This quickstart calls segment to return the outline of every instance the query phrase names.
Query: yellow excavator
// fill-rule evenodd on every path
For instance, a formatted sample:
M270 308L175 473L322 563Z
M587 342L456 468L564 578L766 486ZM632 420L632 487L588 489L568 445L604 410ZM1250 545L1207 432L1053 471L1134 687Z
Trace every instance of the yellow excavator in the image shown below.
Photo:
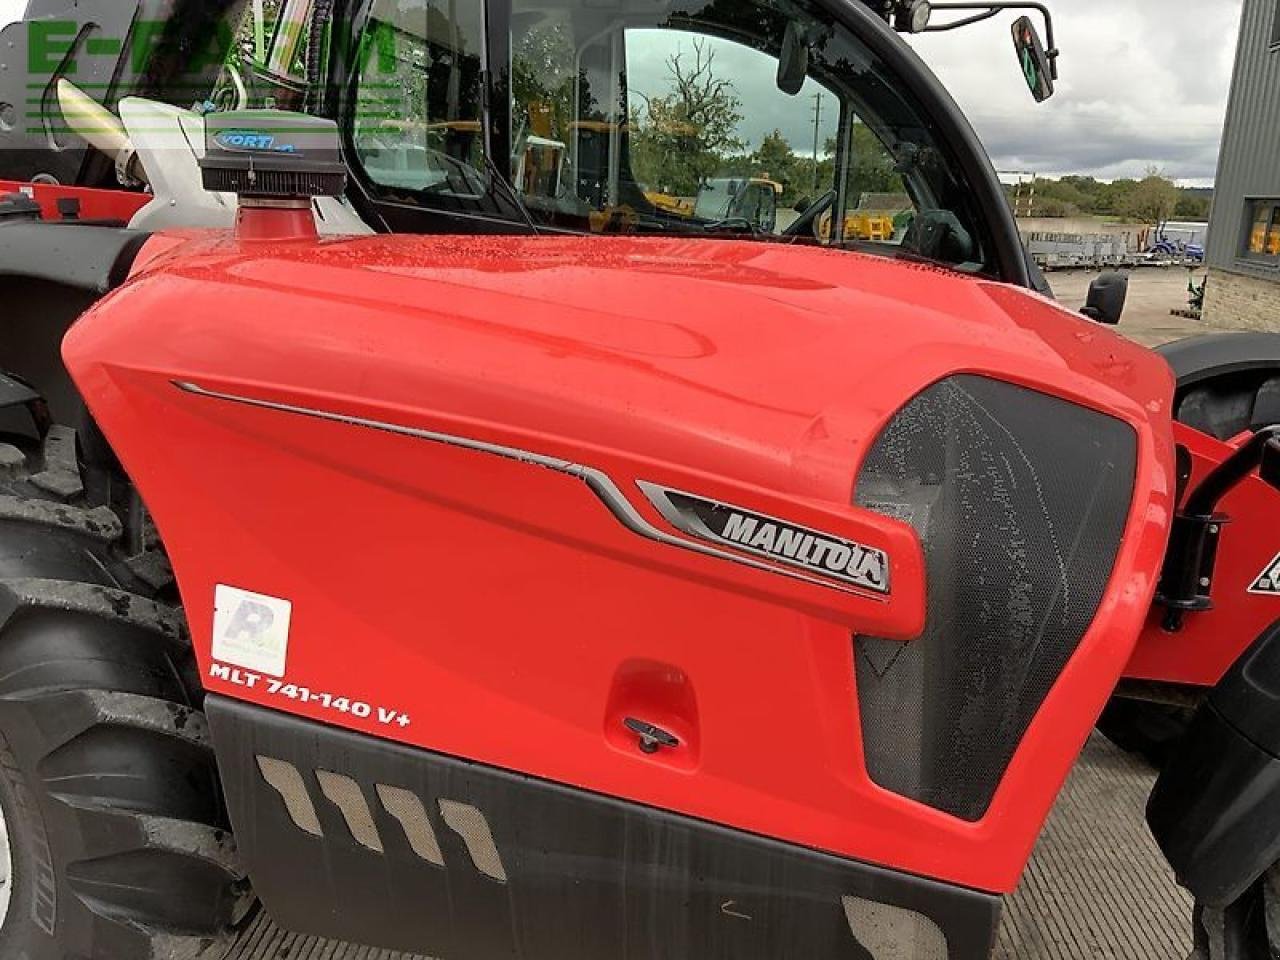
M645 192L645 197L655 208L669 215L710 221L747 220L755 229L765 232L773 232L777 224L777 207L784 190L784 185L766 177L734 178L715 178L705 182L696 197L678 197L658 191Z

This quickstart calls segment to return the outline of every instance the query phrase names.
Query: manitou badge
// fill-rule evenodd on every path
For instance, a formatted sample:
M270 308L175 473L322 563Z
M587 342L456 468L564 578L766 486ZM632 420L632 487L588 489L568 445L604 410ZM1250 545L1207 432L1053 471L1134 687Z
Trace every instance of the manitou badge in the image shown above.
M657 508L674 526L696 537L764 557L827 579L884 594L889 594L889 559L884 551L746 509L645 483L641 487Z
M1280 555L1278 555L1256 580L1250 588L1249 593L1273 596L1280 596Z

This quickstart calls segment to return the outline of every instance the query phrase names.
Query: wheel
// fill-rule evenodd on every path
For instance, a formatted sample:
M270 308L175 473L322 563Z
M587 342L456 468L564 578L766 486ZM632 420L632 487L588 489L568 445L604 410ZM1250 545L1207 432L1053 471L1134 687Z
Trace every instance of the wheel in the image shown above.
M1256 430L1280 422L1280 372L1273 371L1250 371L1205 382L1179 393L1177 415L1179 421L1219 439L1229 440L1248 430Z
M1184 734L1192 716L1192 710L1180 707L1115 697L1105 709L1097 724L1097 728L1108 740L1121 749L1142 758L1157 770L1163 768L1180 738Z
M1221 333L1189 338L1158 348L1177 376L1175 415L1179 422L1219 439L1228 440L1245 431L1280 423L1280 333Z
M1256 430L1280 422L1280 335L1265 333L1223 333L1192 338L1159 348L1178 378L1174 413L1179 422L1219 440L1230 440L1249 430ZM1255 882L1240 899L1223 909L1196 903L1193 917L1194 949L1190 960L1273 960L1280 957L1280 866L1274 867ZM1119 723L1121 737L1142 737L1152 730L1165 739L1162 750L1169 751L1167 718L1155 715L1148 705L1146 716L1113 718L1113 731Z
M1272 960L1280 956L1280 864L1257 881L1242 898L1224 909L1215 909L1197 905L1193 914L1194 948L1189 960Z
M168 565L130 488L106 472L80 469L75 432L55 425L41 441L0 442L0 956L8 960L180 960L221 957L254 905L251 891L237 863L201 703L201 687Z

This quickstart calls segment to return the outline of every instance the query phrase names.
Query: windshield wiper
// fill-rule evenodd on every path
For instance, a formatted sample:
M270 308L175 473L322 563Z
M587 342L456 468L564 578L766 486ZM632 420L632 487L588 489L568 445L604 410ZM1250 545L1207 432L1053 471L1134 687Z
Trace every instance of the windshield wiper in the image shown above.
M502 173L487 151L480 150L491 178L499 185L507 196L508 201L512 203L521 215L526 224L534 235L541 235L542 231L523 199Z

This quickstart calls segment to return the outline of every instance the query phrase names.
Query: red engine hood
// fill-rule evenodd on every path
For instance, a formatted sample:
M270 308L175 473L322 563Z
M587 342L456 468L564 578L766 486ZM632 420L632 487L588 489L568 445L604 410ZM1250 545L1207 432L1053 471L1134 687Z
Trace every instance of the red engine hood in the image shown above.
M63 346L68 368L155 517L177 574L208 690L369 734L979 889L1011 889L1058 789L1127 660L1150 605L1172 511L1171 373L1160 358L1028 292L924 267L818 249L734 242L571 238L385 238L253 245L210 237L155 239L135 277L78 323ZM1128 422L1138 440L1136 494L1108 590L1094 624L1035 715L982 822L966 822L891 794L869 781L855 717L851 634L909 641L925 623L926 572L921 541L905 522L852 505L858 468L893 415L934 382L957 373L988 375L1072 400ZM892 569L889 592L838 589L698 551L643 493L647 482L882 551ZM290 600L293 619L288 686L414 712L410 728L278 697L221 669L211 643L219 584ZM635 662L691 679L698 714L658 704L691 746L685 766L668 769L620 744L612 691Z
M1030 292L919 265L811 248L698 240L569 238L385 237L306 244L263 245L197 239L149 262L128 297L168 301L174 332L166 362L224 381L230 369L240 382L417 408L591 446L613 447L766 487L845 501L858 461L887 419L929 383L955 372L983 373L1072 398L1135 422L1152 421L1165 433L1173 378L1158 356ZM284 359L296 382L279 382Z

